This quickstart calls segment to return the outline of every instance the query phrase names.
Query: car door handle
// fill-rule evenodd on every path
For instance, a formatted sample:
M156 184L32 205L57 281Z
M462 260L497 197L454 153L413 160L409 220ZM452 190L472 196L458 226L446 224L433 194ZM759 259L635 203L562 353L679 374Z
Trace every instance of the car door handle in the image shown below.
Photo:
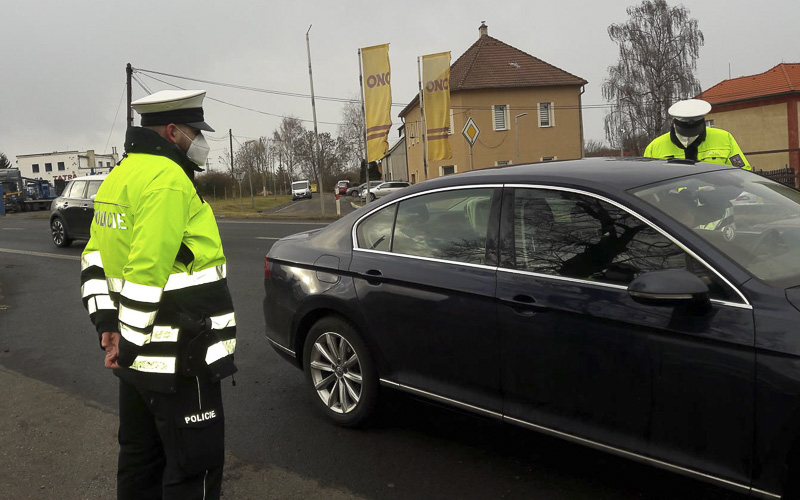
M537 303L537 302L533 296L522 294L517 294L512 298L503 300L511 305L511 306L517 313L528 316L532 315L536 312L545 312L550 311L548 307Z
M371 285L380 285L382 276L383 276L381 271L376 269L370 269L365 272L366 277L366 281Z

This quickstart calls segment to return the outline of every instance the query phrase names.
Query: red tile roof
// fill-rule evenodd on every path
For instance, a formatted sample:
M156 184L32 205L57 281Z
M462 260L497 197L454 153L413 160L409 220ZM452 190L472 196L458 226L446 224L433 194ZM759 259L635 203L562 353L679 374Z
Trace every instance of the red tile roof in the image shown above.
M452 64L450 70L450 91L498 88L519 88L553 86L586 85L587 81L541 60L488 35L483 35ZM418 101L418 95L399 114L403 117Z
M792 92L800 92L800 63L782 63L763 73L726 80L719 83L701 93L697 97L705 100L712 104L718 104L739 101Z
M558 68L488 35L483 35L451 66L450 83L451 91L493 88L509 88L570 85L585 85L587 81Z

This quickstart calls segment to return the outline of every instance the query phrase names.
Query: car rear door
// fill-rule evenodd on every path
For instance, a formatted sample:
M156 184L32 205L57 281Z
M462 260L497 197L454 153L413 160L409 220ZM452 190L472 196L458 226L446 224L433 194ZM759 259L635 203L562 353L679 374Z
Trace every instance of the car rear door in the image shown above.
M498 275L498 311L502 342L502 378L505 397L504 413L509 420L566 437L590 440L621 452L658 460L743 484L749 483L753 433L754 328L752 310L744 298L719 275L661 232L611 200L575 190L516 187L505 191L501 232L501 257ZM709 285L713 302L711 312L699 315L675 306L646 305L633 301L627 292L628 282L645 272L676 268L689 269Z
M85 234L79 229L83 226L82 219L84 212L84 207L82 205L86 203L85 194L88 182L84 180L76 180L72 182L69 191L64 193L64 199L62 205L63 214L66 222L68 232L71 234Z
M94 198L102 182L100 179L88 181L88 186L86 192L81 199L76 201L80 210L76 210L75 224L72 230L73 233L88 236L90 232L90 228L94 212Z
M494 292L496 285L496 235L498 215L500 189L491 186L438 191L422 194L393 203L372 213L356 225L357 246L354 250L351 267L360 304L367 321L368 341L378 349L387 366L384 372L384 383L397 384L408 391L436 398L498 417L501 405L499 351Z

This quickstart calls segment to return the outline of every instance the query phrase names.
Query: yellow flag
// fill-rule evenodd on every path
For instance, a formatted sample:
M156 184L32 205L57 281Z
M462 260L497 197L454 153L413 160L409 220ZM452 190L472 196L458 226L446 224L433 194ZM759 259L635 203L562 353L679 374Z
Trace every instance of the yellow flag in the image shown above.
M422 74L423 78L423 98L426 127L427 149L428 160L444 160L453 157L449 141L450 117L450 97L449 84L451 52L440 53L423 56Z
M388 44L384 44L361 49L363 86L364 90L364 101L366 120L367 157L369 162L381 160L388 152L388 134L392 124L391 119L391 88L390 84L391 76L388 51Z

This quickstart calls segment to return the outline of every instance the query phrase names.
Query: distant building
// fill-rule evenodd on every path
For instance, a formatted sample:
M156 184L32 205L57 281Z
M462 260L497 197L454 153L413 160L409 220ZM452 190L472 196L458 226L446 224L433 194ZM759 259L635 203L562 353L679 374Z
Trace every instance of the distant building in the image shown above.
M388 181L392 180L397 181L409 181L406 145L405 137L401 135L401 138L390 148L386 157L381 162L383 180ZM401 134L403 131L403 127L401 127Z
M754 169L771 170L790 166L796 173L800 173L800 136L798 132L800 91L800 63L781 63L766 72L722 81L701 93L698 97L712 103L712 112L706 117L708 125L726 130L734 136Z
M17 156L17 165L23 177L42 179L49 181L54 184L58 181L65 181L80 176L108 173L118 161L117 154L96 154L92 149L85 152L73 151L23 155Z
M470 170L470 147L461 134L467 119L471 117L481 131L473 148L473 168L477 169L516 163L528 163L581 158L583 141L581 106L582 87L588 82L488 35L488 27L483 23L479 28L479 39L451 65L449 86L451 98L450 121L452 159L429 162L427 177L423 165L423 148L419 96L415 97L399 114L404 123L410 182L416 182Z

